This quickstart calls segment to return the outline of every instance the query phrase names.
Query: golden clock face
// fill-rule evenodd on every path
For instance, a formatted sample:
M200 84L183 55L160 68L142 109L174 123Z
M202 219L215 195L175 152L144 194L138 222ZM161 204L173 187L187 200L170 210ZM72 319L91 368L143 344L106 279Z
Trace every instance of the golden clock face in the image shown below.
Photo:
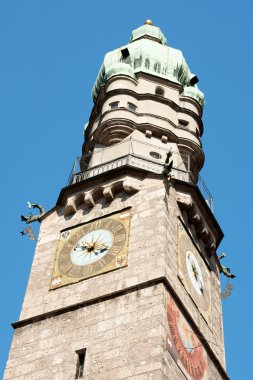
M187 291L196 304L200 310L205 319L210 322L211 299L210 280L210 275L209 270L199 252L192 241L181 221L178 221L178 255L179 273L179 277L183 283Z
M60 238L57 249L56 258L53 275L51 282L51 289L72 283L128 265L127 264L127 250L129 230L130 213L128 210L114 215L79 226L73 228L67 231L61 231Z

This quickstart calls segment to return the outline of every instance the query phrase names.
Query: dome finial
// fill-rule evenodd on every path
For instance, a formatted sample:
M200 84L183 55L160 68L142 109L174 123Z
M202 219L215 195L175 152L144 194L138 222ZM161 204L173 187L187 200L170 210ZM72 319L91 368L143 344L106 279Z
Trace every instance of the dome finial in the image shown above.
M148 25L153 25L153 23L151 19L149 19L145 21L144 26L145 24Z

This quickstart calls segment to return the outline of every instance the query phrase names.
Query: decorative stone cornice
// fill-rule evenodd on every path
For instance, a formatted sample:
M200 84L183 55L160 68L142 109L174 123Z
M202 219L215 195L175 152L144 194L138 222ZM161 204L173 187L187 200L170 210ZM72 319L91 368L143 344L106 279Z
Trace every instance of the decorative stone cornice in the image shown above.
M64 208L64 215L67 216L75 214L77 211L77 206L83 203L89 208L93 208L95 206L96 202L99 198L104 197L108 203L114 200L116 193L124 191L127 193L133 193L139 191L141 188L141 181L130 177L126 177L122 180L123 179L116 180L107 184L103 186L96 186L94 189L86 191L80 191L73 195L67 198Z
M100 125L95 132L94 136L94 140L99 143L107 146L115 144L120 142L125 138L129 136L133 131L136 128L135 123L130 120L122 119L118 118L116 119L112 119L104 122L100 124Z
M177 192L177 201L181 209L187 213L189 223L194 225L197 237L203 241L205 248L207 252L210 256L214 254L216 249L216 239L214 235L211 230L210 226L206 223L205 218L199 208L192 199L191 195L183 193Z

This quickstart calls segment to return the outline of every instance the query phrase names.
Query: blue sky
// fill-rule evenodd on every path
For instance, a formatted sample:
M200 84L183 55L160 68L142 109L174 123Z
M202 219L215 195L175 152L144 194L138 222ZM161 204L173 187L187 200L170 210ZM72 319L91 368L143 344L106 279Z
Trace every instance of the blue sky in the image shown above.
M253 36L252 21L253 6L251 0L202 0L160 1L140 0L121 3L113 0L92 2L77 0L68 1L62 0L0 0L0 87L1 163L2 265L0 290L2 302L0 317L1 350L0 357L0 377L4 368L10 346L12 334L11 322L18 320L34 252L35 244L19 234L24 227L20 221L20 215L27 212L26 201L38 202L48 210L54 206L61 188L65 186L74 159L81 151L83 126L88 119L92 104L90 92L105 53L126 43L132 30L150 18L161 28L170 46L181 49L192 71L200 78L199 87L205 93L206 105L203 118L204 124L203 144L206 156L206 160L202 175L215 200L215 215L225 233L225 237L218 251L228 253L224 264L231 267L238 277L233 281L234 291L230 298L223 302L224 324L228 374L234 380L247 380L251 378L252 307L252 220L252 119L251 115L253 78L252 71L252 40Z

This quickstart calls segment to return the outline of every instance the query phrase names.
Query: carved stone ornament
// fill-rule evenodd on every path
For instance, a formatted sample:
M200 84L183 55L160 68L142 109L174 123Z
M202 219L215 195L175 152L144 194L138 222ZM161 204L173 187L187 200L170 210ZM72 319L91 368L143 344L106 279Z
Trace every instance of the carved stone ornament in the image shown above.
M199 209L192 200L191 196L183 193L177 192L177 201L179 205L187 214L189 222L194 225L198 238L202 240L205 246L205 248L209 255L214 254L216 247L216 240L211 230L207 224L206 225L205 219Z
M107 202L113 201L116 193L123 191L130 194L139 191L141 188L141 181L131 178L126 178L125 180L121 180L115 181L105 186L99 186L87 192L80 192L71 197L67 199L64 210L64 215L66 216L71 215L76 213L78 205L84 203L87 207L92 208L94 207L97 199L101 197L101 194L105 198Z
M27 202L29 208L35 208L39 209L40 213L41 214L35 215L34 216L31 212L28 216L21 215L21 221L25 221L28 224L32 223L36 221L40 221L40 218L45 214L45 210L41 205L29 202Z

